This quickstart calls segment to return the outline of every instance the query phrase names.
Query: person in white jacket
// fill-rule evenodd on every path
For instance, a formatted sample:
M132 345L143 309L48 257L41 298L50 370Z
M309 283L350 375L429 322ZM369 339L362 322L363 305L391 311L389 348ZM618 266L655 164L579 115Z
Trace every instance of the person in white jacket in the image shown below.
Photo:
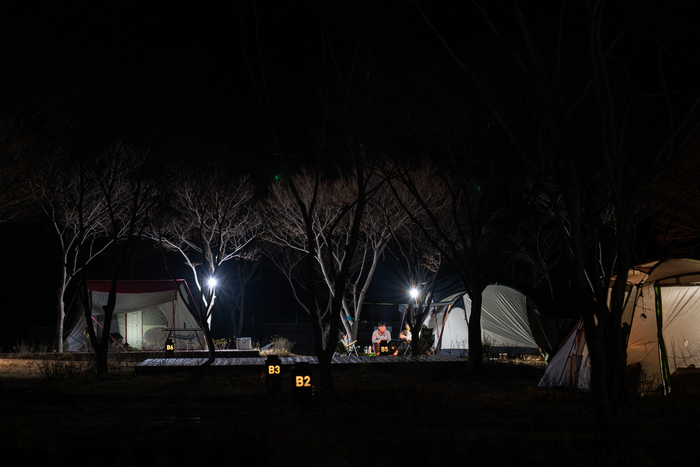
M379 354L379 343L383 340L388 342L391 340L391 336L390 332L386 328L386 324L383 322L379 322L377 331L376 329L372 336L372 343L375 354Z

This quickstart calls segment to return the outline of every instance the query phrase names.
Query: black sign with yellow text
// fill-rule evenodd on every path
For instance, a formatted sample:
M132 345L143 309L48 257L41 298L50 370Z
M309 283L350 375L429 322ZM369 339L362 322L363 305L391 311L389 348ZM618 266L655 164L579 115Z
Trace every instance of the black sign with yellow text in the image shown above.
M312 368L308 362L300 362L294 366L292 371L294 386L293 388L296 404L301 407L307 407L311 405L314 391L313 383Z
M266 389L269 394L274 394L279 392L281 388L281 379L282 367L280 358L275 355L271 355L266 360L265 365L266 385Z

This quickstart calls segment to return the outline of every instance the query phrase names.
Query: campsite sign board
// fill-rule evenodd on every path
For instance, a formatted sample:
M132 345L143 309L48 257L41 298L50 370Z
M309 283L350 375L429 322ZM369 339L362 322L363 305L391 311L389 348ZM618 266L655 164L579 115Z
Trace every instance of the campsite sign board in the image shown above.
M266 360L265 372L266 378L266 389L269 394L275 394L279 392L281 388L281 359L276 355L271 355Z
M313 392L312 369L308 362L300 362L295 365L292 370L294 383L294 395L297 406L301 408L305 408L311 405L313 398Z

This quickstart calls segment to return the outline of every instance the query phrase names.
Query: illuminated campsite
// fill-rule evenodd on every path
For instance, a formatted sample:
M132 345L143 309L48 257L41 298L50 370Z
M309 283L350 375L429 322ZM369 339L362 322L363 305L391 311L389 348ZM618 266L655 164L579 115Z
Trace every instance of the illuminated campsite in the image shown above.
M0 331L0 436L4 465L360 465L365 464L432 465L683 465L699 456L693 437L700 418L700 82L700 2L650 0L556 2L468 0L459 4L418 0L240 1L234 2L5 2L0 8L0 228L4 298Z

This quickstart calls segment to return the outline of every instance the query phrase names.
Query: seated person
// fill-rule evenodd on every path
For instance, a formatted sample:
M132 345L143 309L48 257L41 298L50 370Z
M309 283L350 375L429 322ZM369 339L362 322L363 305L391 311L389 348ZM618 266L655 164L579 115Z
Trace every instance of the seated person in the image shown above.
M410 330L410 327L408 323L406 323L405 326L404 330L402 330L399 336L400 340L406 343L410 343L412 339L412 334Z
M339 332L338 340L336 346L336 353L339 354L345 354L346 352L346 343L347 335L346 335L341 332L340 334Z
M391 340L391 336L390 332L386 328L386 324L383 322L379 322L377 331L376 329L372 336L372 343L375 354L379 354L380 341L384 340L388 342Z

